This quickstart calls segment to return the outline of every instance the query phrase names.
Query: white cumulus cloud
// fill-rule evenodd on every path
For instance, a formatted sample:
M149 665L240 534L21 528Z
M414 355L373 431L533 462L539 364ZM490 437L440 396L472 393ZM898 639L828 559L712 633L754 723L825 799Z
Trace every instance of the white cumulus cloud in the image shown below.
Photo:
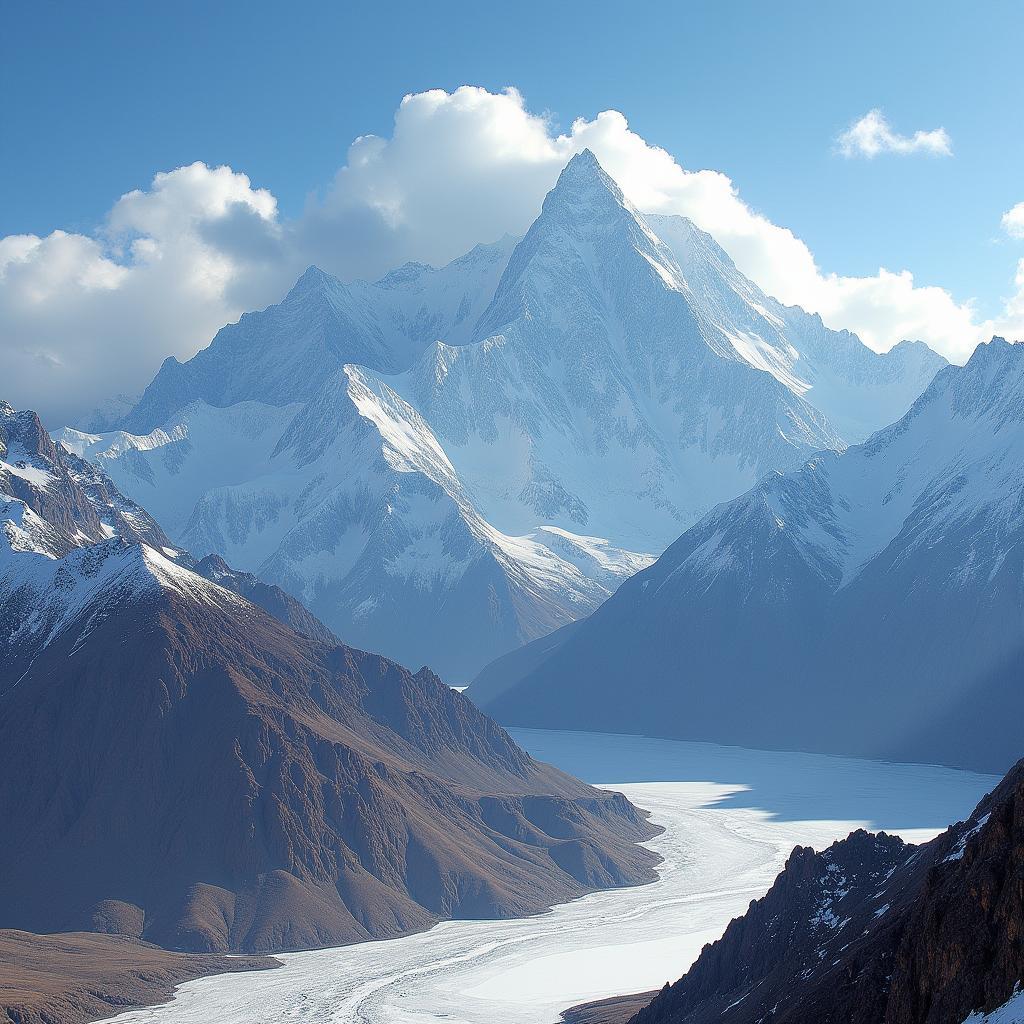
M5 396L19 405L38 409L52 426L75 419L121 392L136 392L144 386L164 357L173 354L186 359L203 346L224 323L279 292L293 271L275 244L282 232L273 195L252 186L245 174L197 163L155 177L150 187L123 195L91 236L57 231L45 236L19 235L0 238L0 332ZM233 244L233 234L257 231L262 245Z
M937 156L952 156L952 143L949 135L943 127L930 130L918 130L912 135L903 135L895 131L881 110L876 108L869 111L838 136L837 143L840 154L848 158L861 156L870 159L884 153L903 155L922 153Z
M965 359L993 325L979 323L974 308L938 286L920 286L910 272L881 269L870 277L849 277L821 269L805 242L745 204L731 178L717 170L690 170L631 130L624 114L608 110L558 132L547 116L529 111L520 93L465 86L450 93L436 90L407 96L398 107L389 136L361 136L350 145L343 167L295 219L282 218L273 195L236 170L197 163L157 175L148 187L123 195L91 234L18 235L0 238L0 330L5 396L16 404L38 408L53 427L78 420L113 394L139 392L168 354L184 359L208 343L218 328L246 311L277 301L306 265L314 263L343 278L376 277L408 259L441 265L480 242L525 232L568 158L589 147L637 207L648 212L684 214L718 239L743 272L780 300L818 312L829 326L853 330L879 351L905 338L921 338L952 359Z
M591 120L578 118L565 133L555 134L547 117L530 112L515 89L496 94L467 85L450 93L439 90L407 96L400 106L390 138L367 136L356 141L322 201L309 209L301 229L306 249L341 275L382 272L400 260L413 258L436 264L455 257L477 241L525 231L567 159L584 148L590 148L636 206L647 212L685 214L719 241L743 271L780 300L819 312L830 326L853 329L870 345L882 351L906 337L923 339L952 359L967 358L980 336L972 304L957 301L943 288L917 286L911 273L881 269L872 277L853 278L822 272L804 241L747 206L730 177L716 170L685 170L672 155L632 132L623 113L606 110ZM339 238L360 242L339 249Z

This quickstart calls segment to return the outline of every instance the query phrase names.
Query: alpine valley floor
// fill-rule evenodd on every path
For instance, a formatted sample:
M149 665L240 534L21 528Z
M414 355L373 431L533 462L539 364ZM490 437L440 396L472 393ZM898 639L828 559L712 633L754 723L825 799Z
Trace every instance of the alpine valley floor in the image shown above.
M274 971L211 977L184 984L169 1005L118 1015L117 1024L275 1024L292 1021L314 1024L420 1024L443 1019L453 1024L552 1024L569 1005L620 993L654 989L684 972L705 943L719 937L728 921L768 889L795 844L823 847L858 827L887 830L913 842L925 841L966 815L998 778L945 768L865 761L821 755L763 751L627 736L519 730L512 735L530 753L593 783L621 790L666 830L648 844L663 856L659 881L645 886L596 893L533 918L501 921L453 921L407 938L277 956L286 966Z

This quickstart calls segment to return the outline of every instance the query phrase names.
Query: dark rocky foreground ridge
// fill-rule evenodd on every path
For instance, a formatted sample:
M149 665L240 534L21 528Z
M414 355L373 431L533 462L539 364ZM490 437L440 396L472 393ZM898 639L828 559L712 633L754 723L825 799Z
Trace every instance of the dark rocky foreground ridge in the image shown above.
M1024 979L1024 764L1021 760L965 822L957 824L929 843L913 847L892 836L858 831L821 853L797 847L765 898L753 902L745 915L732 921L719 941L707 946L685 976L630 1018L628 1000L619 1004L620 1016L608 1015L615 1002L570 1010L566 1018L574 1022L628 1020L633 1024L758 1024L961 1024L975 1011L989 1012L1007 1002Z
M121 530L108 511L121 499L115 492L95 500L62 483L66 452L24 442L32 416L5 408L6 456L18 455L0 507L0 620L13 626L0 637L0 927L39 932L82 930L138 937L175 949L210 952L294 949L398 935L448 917L501 917L532 913L596 888L641 883L654 878L655 855L636 844L656 831L623 796L597 790L530 758L504 731L425 668L414 674L389 660L341 645L288 596L218 562L198 565L154 536Z

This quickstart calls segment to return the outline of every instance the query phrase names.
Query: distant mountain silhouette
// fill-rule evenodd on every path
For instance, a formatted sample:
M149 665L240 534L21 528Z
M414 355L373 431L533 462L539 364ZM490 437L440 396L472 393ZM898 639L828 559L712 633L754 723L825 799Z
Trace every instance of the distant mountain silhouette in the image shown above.
M507 725L673 736L763 748L822 751L1004 771L1020 752L1017 720L1024 711L1024 631L1024 347L997 339L978 348L966 366L946 366L903 418L843 453L819 453L796 471L771 474L745 494L716 508L680 537L652 566L631 578L593 615L496 661L479 675L468 691L479 706Z

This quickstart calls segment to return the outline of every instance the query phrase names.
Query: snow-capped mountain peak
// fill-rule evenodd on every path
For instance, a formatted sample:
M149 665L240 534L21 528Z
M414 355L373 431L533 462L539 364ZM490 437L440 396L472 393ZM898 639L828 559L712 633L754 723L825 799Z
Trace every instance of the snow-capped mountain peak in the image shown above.
M510 724L646 732L660 729L690 738L789 748L793 744L830 751L1000 767L1020 752L1016 723L1024 706L1019 685L1024 614L1024 505L1021 500L1024 435L1024 348L997 339L979 347L966 366L947 366L900 421L842 452L819 453L795 471L771 474L746 493L716 508L679 537L652 566L629 580L589 619L546 641L545 659L498 662L474 686L476 700ZM651 680L643 701L628 684L636 679Z
M320 291L326 288L333 288L340 284L339 280L315 265L309 265L289 291L287 296L298 296L304 293Z
M988 542L1014 531L1024 518L1016 509L1019 467L1024 461L1024 350L997 338L979 347L966 365L944 368L903 418L841 455L821 454L793 473L770 475L748 494L723 507L703 528L721 540L742 523L749 539L754 522L762 529L777 531L791 548L833 590L849 587L889 549L898 547L902 560L941 542L959 526L986 521L991 527L984 550L975 544L970 557L970 573L977 579L999 567L1006 553L998 544L990 548ZM721 570L722 549L717 543L687 556L686 573L698 570L707 578ZM755 579L763 558L755 549L751 571Z
M775 470L790 470L821 449L842 450L851 430L857 437L901 414L926 384L928 366L907 374L910 359L872 354L854 336L828 331L816 317L777 304L744 278L712 239L681 218L647 218L633 207L591 152L570 160L525 237L479 246L441 269L410 262L375 282L341 282L311 267L278 306L242 317L188 363L166 365L117 435L61 435L113 475L121 488L154 511L176 539L199 555L215 553L294 592L346 640L465 677L471 670L465 622L480 644L472 659L507 648L588 611L635 568L646 563L700 516ZM403 624L417 617L424 627L415 637Z
M356 281L346 283L314 266L308 268L280 303L261 311L244 314L237 323L225 326L207 347L183 364L172 357L166 360L136 406L114 426L136 435L146 435L197 399L219 408L251 400L278 407L312 398L324 378L349 362L390 373L407 368L428 344L442 337L467 339L482 312L507 261L515 240L507 237L489 245L482 245L442 269L411 263L376 282Z
M475 340L481 341L496 333L517 316L532 313L536 307L550 307L560 294L559 289L569 289L560 300L570 306L580 301L599 307L616 303L618 279L630 279L641 265L665 287L682 290L674 258L625 198L618 184L606 173L590 150L584 150L569 161L544 201L540 215L514 251L491 302L475 329Z
M97 542L116 535L135 541L145 541L159 547L169 543L162 530L143 508L121 495L101 470L51 439L33 411L18 411L3 401L0 405L0 503L14 517L9 520L4 512L5 531L10 538L17 534L19 548L34 547L56 558L83 543Z
M824 413L846 443L857 443L903 414L946 361L921 342L902 342L884 355L872 351L850 332L828 330L819 316L778 302L745 277L715 240L683 216L648 215L645 220L670 249L710 346L723 358L736 358L767 372Z
M73 549L58 559L42 551L20 549L9 528L18 516L13 510L0 508L5 520L0 535L0 604L14 627L0 638L0 646L14 689L20 680L12 668L23 665L26 671L45 648L56 642L70 639L69 657L108 616L123 613L128 607L170 596L185 597L208 608L230 608L243 615L252 606L243 598L179 564L150 545L129 542L119 537ZM22 515L37 520L25 526L38 530L38 517L23 507Z
M329 630L283 591L230 568L221 559L196 562L188 551L172 546L158 525L141 507L123 496L101 470L46 434L34 412L17 412L5 403L0 406L0 570L0 620L11 628L0 629L0 658L7 669L8 680L17 680L52 641L74 634L81 639L111 615L139 602L177 596L204 607L231 608L234 614L246 616L255 604L300 633L333 646L338 641ZM81 452L102 438L80 434L71 439ZM123 452L151 451L158 440L151 437L148 444L126 445ZM189 441L187 431L175 435L178 443ZM163 444L176 443L164 434Z
M989 342L979 345L963 368L952 368L937 376L933 384L916 403L921 412L931 403L948 401L952 416L963 419L986 420L994 430L1024 420L1024 345L1011 343L1001 336L994 336Z
M387 380L426 419L486 519L506 533L524 534L543 524L575 533L602 537L627 550L656 551L703 511L772 468L792 466L815 449L843 446L823 415L767 373L736 358L727 344L713 347L672 254L590 154L580 154L566 167L537 219L513 253L491 303L476 328L477 343L455 347L436 342L407 373Z
M545 198L542 205L541 217L559 217L565 220L586 220L592 222L602 217L617 216L619 210L628 206L620 187L601 165L591 150L585 149L572 157L560 173L555 185Z

